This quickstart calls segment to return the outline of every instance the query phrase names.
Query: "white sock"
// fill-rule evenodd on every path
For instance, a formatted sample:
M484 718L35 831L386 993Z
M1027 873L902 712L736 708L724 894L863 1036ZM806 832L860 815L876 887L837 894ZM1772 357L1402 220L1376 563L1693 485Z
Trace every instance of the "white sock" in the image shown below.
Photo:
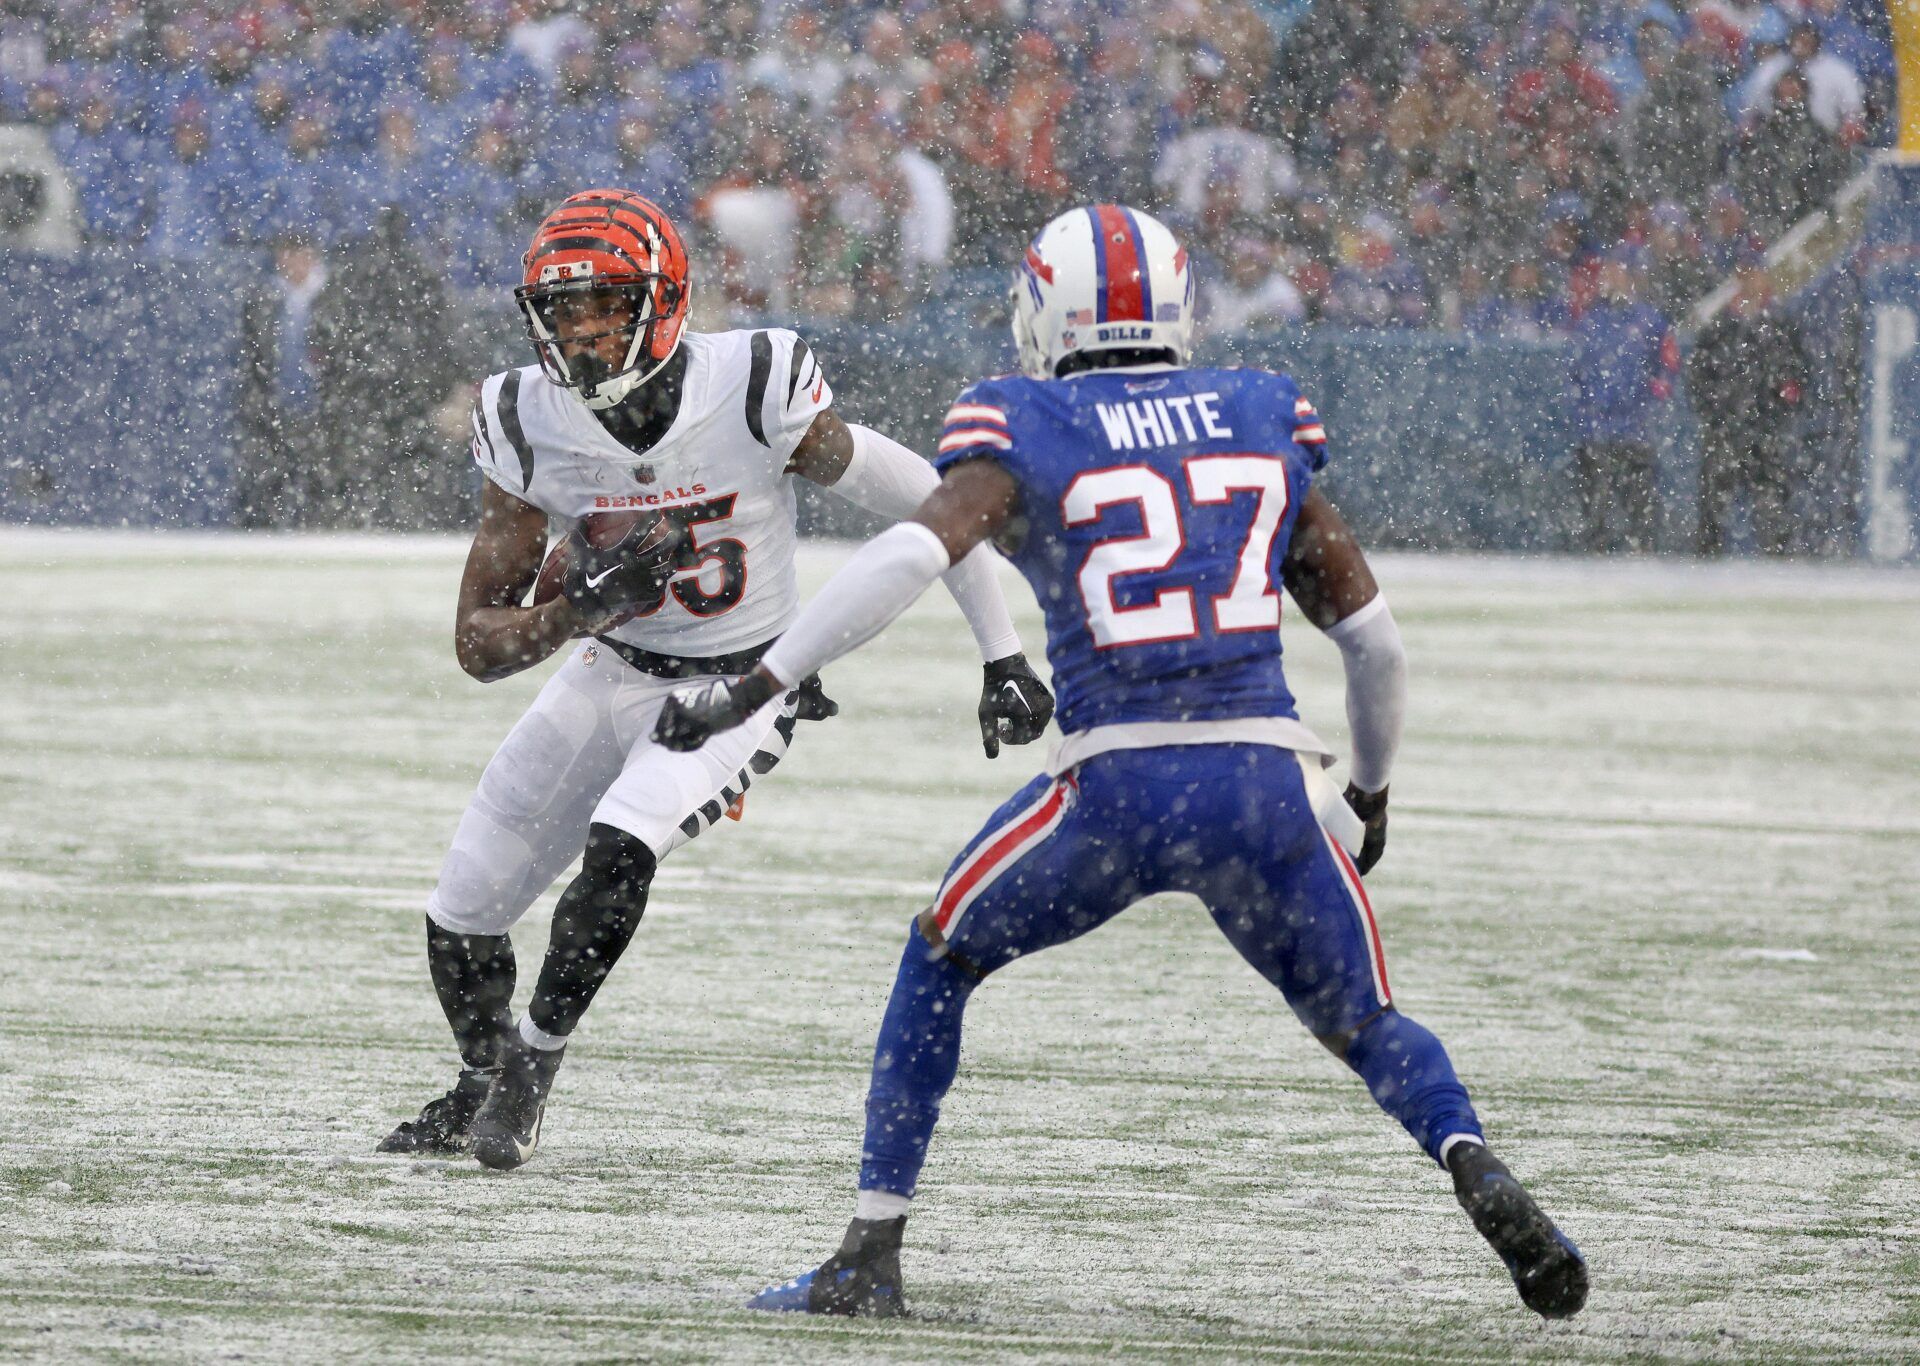
M524 1016L519 1024L518 1030L521 1040L529 1047L538 1051L557 1051L565 1047L568 1036L551 1034L534 1025L530 1018Z
M1486 1146L1482 1137L1466 1133L1455 1133L1443 1140L1439 1149L1439 1159L1442 1165L1446 1164L1448 1155L1454 1146L1463 1143Z
M878 1190L862 1190L858 1194L855 1213L857 1219L884 1221L904 1216L910 1209L911 1197Z

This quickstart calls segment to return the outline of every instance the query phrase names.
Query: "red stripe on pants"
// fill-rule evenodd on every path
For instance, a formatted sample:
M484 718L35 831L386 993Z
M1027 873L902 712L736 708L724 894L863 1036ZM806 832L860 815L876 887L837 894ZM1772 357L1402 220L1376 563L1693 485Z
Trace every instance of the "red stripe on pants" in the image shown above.
M1052 818L1064 800L1064 785L1056 784L1050 796L1031 814L997 837L982 856L972 862L946 891L936 911L936 924L943 931L947 928L957 905L972 889L982 883L1010 853Z
M1342 846L1329 834L1328 843L1345 872L1349 884L1363 913L1383 994L1386 998L1385 1004L1391 1004L1391 994L1385 966L1384 953L1369 900L1366 895L1362 879Z

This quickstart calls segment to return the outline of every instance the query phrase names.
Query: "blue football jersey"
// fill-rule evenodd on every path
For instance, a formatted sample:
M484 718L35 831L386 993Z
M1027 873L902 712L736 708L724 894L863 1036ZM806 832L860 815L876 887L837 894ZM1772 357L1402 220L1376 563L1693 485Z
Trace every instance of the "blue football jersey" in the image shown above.
M1032 587L1045 615L1059 726L1065 734L1121 723L1297 716L1282 668L1279 567L1313 475L1324 465L1324 432L1312 406L1289 377L1249 368L1085 371L1062 381L1003 376L970 386L949 411L934 463L942 470L969 459L992 458L1011 473L1019 484L1025 533L1011 558Z

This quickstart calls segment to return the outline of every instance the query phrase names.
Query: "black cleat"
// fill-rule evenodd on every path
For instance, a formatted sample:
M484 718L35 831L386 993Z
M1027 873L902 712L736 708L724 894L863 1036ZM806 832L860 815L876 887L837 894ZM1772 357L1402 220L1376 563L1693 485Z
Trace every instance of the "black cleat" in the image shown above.
M887 1220L853 1220L837 1253L816 1269L760 1291L748 1303L747 1308L769 1312L792 1312L853 1317L891 1318L907 1315L899 1263L899 1255L906 1216Z
M469 1151L482 1165L494 1170L510 1170L524 1164L537 1150L545 1102L565 1049L546 1051L529 1048L515 1038L502 1043L499 1066L488 1093L469 1126Z
M1484 1145L1461 1142L1447 1154L1457 1198L1475 1226L1505 1262L1525 1306L1546 1318L1568 1318L1579 1312L1587 1300L1589 1285L1587 1265L1577 1246L1559 1230L1507 1168Z
M417 1119L403 1122L377 1145L376 1152L431 1156L450 1156L467 1152L470 1125L487 1094L496 1068L463 1068L456 1085L442 1096L428 1103Z

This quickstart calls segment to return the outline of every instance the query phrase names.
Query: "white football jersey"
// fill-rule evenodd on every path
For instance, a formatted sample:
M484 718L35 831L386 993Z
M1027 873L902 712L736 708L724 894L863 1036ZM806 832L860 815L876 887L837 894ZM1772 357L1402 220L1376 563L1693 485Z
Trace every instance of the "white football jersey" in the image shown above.
M599 509L656 508L686 525L693 547L688 564L673 576L663 606L610 632L612 638L659 654L700 657L722 655L769 642L788 626L798 608L794 477L784 468L817 414L832 404L832 393L807 343L786 329L684 335L678 408L648 450L634 451L613 436L574 393L548 380L537 364L491 376L483 382L474 415L473 456L487 477L508 493L570 524ZM672 381L669 366L647 386Z

